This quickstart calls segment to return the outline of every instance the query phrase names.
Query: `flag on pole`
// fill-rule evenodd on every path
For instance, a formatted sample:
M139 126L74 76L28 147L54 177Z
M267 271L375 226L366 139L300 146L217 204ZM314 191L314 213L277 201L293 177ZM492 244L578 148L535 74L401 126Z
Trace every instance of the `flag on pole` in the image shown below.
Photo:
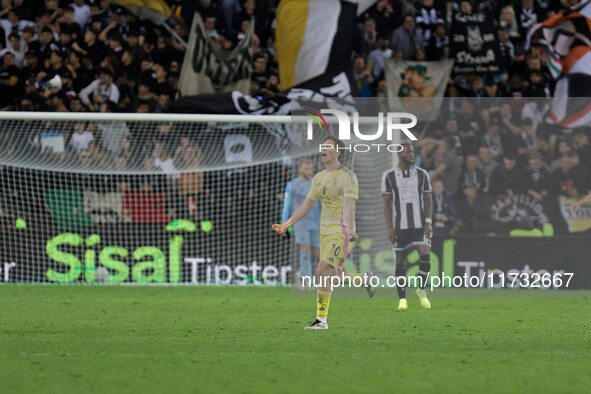
M533 27L528 35L526 47L535 47L541 49L546 55L551 73L557 79L552 109L548 115L547 121L552 124L573 128L591 124L591 104L586 100L579 99L583 97L588 97L591 90L591 4L588 0L584 0L549 19Z

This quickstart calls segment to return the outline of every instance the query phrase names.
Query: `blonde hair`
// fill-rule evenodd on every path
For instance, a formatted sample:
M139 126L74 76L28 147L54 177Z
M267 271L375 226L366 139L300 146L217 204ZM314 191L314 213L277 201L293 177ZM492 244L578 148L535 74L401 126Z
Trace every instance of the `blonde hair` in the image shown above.
M516 25L517 23L515 12L513 8L513 7L508 5L508 6L503 7L502 6L501 11L499 14L499 22L503 21L501 19L502 11L505 10L509 13L510 17L510 21L511 26L507 26L507 28L509 28Z

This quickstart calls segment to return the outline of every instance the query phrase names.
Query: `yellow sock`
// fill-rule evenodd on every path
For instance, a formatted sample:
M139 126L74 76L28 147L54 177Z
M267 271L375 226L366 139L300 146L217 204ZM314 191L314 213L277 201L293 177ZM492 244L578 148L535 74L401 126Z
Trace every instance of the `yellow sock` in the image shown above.
M317 293L317 317L319 318L326 319L328 314L328 310L331 298L331 292L329 291L324 291L318 290Z

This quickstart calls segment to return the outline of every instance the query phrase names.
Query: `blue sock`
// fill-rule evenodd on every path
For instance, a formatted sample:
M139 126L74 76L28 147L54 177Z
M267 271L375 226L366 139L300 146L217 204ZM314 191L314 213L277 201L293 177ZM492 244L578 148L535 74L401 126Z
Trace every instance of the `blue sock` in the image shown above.
M312 256L311 252L300 252L300 266L299 271L302 276L312 277Z

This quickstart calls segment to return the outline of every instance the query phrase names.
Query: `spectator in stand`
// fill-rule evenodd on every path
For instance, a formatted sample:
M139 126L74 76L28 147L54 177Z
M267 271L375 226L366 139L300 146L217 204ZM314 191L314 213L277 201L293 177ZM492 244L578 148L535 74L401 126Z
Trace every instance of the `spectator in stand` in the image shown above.
M126 45L124 45L125 49L127 50L136 58L142 57L146 55L144 50L140 42L139 31L134 28L129 31L127 35ZM179 29L174 29L177 30ZM188 37L187 40L188 42ZM183 49L184 51L184 46Z
M115 31L110 31L107 36L107 41L108 50L107 54L112 54L116 56L118 60L120 60L124 50L123 46L124 42L123 38L119 32Z
M205 30L207 35L214 40L216 40L219 38L219 34L216 29L215 17L211 16L207 16L209 17L206 17L203 23Z
M457 192L460 173L460 160L454 149L454 140L450 137L446 137L441 141L439 141L435 154L435 169L431 175L432 180L440 179L443 183L445 190L451 197Z
M82 26L75 21L75 8L71 5L66 7L65 6L63 17L64 22L58 24L60 34L61 33L65 33L69 35L70 39L74 41L78 41L82 36Z
M168 174L168 177L171 183L176 181L180 177L174 164L173 158L168 154L168 150L165 144L164 140L154 140L154 150L153 157L155 161L155 166L159 168L166 174Z
M76 51L72 50L69 55L66 62L66 67L70 73L73 79L72 84L72 88L75 92L79 92L82 88L88 85L92 80L92 76L88 75L87 70L83 67L82 62L82 57L81 53Z
M557 157L551 164L550 169L551 174L559 168L560 168L560 164L562 156L566 155L573 150L572 146L567 138L564 136L560 138L556 148L557 152L554 156Z
M9 35L9 39L10 47L0 50L0 58L4 56L7 52L11 52L15 59L14 65L21 70L24 64L25 53L21 50L20 39L19 35L16 33L11 33Z
M229 51L235 48L236 44L233 33L227 30L222 30L219 34L218 44L219 44L222 50Z
M423 3L418 8L416 15L416 21L417 27L421 29L422 31L424 42L424 46L428 45L429 42L435 30L437 25L442 25L444 21L441 14L434 6L434 0L423 0L417 3Z
M140 154L136 154L132 145L132 140L131 135L130 137L126 137L122 139L121 145L121 149L119 155L124 158L130 163L141 163L142 158L146 156Z
M562 156L560 159L560 167L551 174L549 192L555 195L562 195L568 197L578 197L586 188L584 182L573 169L573 161L568 154Z
M38 50L32 49L25 54L25 59L24 66L22 70L22 75L25 80L32 78L36 80L38 75L43 69L43 65L39 62L39 58L40 54L39 54Z
M580 193L581 192L586 192L587 183L589 182L589 169L580 162L580 158L578 152L575 150L573 150L567 154L571 161L572 171L577 179L583 184L583 187L578 189Z
M480 146L478 149L478 169L484 174L488 184L490 185L490 180L494 171L494 169L498 166L498 162L494 160L491 156L490 149L486 146Z
M78 96L74 96L76 97L71 98L69 104L69 108L70 112L86 112L87 110Z
M94 13L89 19L86 25L82 30L84 32L90 29L95 30L93 31L101 32L105 26L99 12L99 8L97 4L96 4L91 7L92 12Z
M367 11L364 18L371 17L375 22L378 35L389 37L392 35L393 27L401 24L397 17L400 15L400 10L394 11L388 0L378 0L377 3ZM393 6L398 6L400 5L394 2Z
M21 7L16 8L10 8L7 13L8 20L0 19L0 28L4 29L5 37L5 42L4 47L10 48L9 36L11 32L15 32L21 36L25 27L29 26L36 27L33 21L21 19L25 9Z
M591 147L586 129L582 128L579 128L574 131L573 136L573 146L578 154L580 161L583 166L587 168L591 168Z
M154 92L157 96L162 93L169 93L172 89L168 82L169 67L164 63L155 63L152 68L154 72L155 80L153 81L154 85Z
M19 96L21 92L20 81L21 72L15 65L15 55L11 52L6 52L2 58L2 64L0 67L0 87L2 87L2 92L0 95L0 108L11 105Z
M518 153L520 156L521 162L525 163L529 154L533 152L537 152L543 155L548 153L548 144L540 138L539 138L534 129L533 122L532 118L526 118L522 120L522 130L519 135L521 139L520 143L515 142L518 146L522 146L518 149Z
M107 152L114 158L119 157L122 150L122 144L124 139L130 137L130 132L125 121L110 121L112 122L99 123L97 127L100 132L103 149Z
M392 58L392 51L389 47L389 41L388 37L383 36L379 36L377 40L378 47L369 53L368 58L368 62L371 62L372 66L372 70L371 71L373 79L376 80L381 76L383 79L384 62L384 58Z
M89 149L90 145L94 140L94 136L92 132L88 131L87 123L82 121L74 123L74 133L73 133L69 144L76 152L78 154Z
M433 232L439 234L449 234L456 220L456 211L452 200L445 191L441 180L436 180L432 182L433 194Z
M26 26L20 36L20 47L21 51L25 52L29 50L37 48L39 44L37 40L35 28L31 26Z
M397 51L401 53L403 60L411 60L418 49L423 47L423 36L421 30L416 28L414 17L411 15L405 15L403 24L393 32L391 42L391 47L395 52Z
M140 102L143 103L147 102L150 109L155 108L157 104L154 93L152 91L152 85L151 81L143 80L140 79L139 84L137 88L137 93L135 105L136 108L139 108Z
M499 44L499 54L500 52L499 63L500 69L504 71L510 71L514 61L515 57L515 49L513 43L509 39L509 35L506 28L500 28L498 31L497 36Z
M373 81L370 70L366 66L364 58L360 56L355 58L353 68L353 76L356 82L359 92L362 97L368 97L372 96L370 85Z
M528 76L528 80L526 82L526 87L524 95L528 97L546 97L550 95L550 90L546 85L545 80L541 72L542 71L531 71Z
M90 9L89 5L85 4L83 0L73 0L73 3L70 5L73 9L75 14L74 17L75 22L81 27L79 28L84 28L87 22L90 17ZM98 12L98 7L97 10Z
M526 36L529 29L537 23L542 21L541 13L536 4L534 0L520 0L522 1L517 1L516 10L518 25L520 31L520 35L524 37Z
M99 79L94 81L80 92L80 97L82 101L91 111L96 112L100 110L100 104L110 101L118 104L119 98L119 91L116 85L112 81L112 72L104 67L99 74Z
M46 27L41 30L40 36L40 40L39 38L40 43L39 47L40 55L40 59L43 63L47 58L48 59L53 51L58 51L60 50L59 46L55 43L53 31L50 27Z
M227 26L232 26L233 21L234 17L241 9L239 0L221 0L221 8L223 9L226 25Z
M529 154L529 166L526 171L528 176L527 192L534 200L534 202L541 202L548 194L548 187L550 179L550 173L542 161L542 156L538 151L534 151Z
M151 112L151 108L150 101L144 100L139 100L138 103L137 108L137 112L140 113L149 113Z
M499 19L499 28L507 32L509 39L519 42L520 37L521 37L514 10L512 6L508 5L501 8Z
M460 184L459 189L461 192L459 199L466 208L471 209L479 195L488 192L489 185L485 175L478 168L478 156L471 154L466 157L465 168L460 178Z
M268 72L267 68L268 62L267 57L261 54L257 54L254 59L253 63L253 67L251 76L251 80L257 81L261 85L265 85L268 78Z
M162 89L160 93L157 97L157 104L155 110L154 108L154 112L159 113L164 113L170 102L172 98L172 89Z
M382 79L379 79L377 84L376 87L376 97L382 98L388 96L388 90L387 86L386 81L384 78L380 78ZM380 112L386 113L388 112L387 107L387 106Z
M92 59L94 63L100 63L104 58L106 56L107 50L105 46L98 38L99 32L91 28L84 33L84 39L82 45L77 42L72 44L72 49L80 52L84 55L88 56Z
M512 199L514 198L515 194L525 192L527 185L527 176L522 169L518 167L515 154L509 151L503 158L503 165L498 166L494 171L491 178L490 187L490 193L494 195L499 200L503 200L507 198Z
M250 19L245 19L241 22L240 29L238 32L237 37L238 41L240 41L245 37L247 33L250 28L251 23ZM256 49L260 43L260 39L257 34L253 34L253 39L254 41L253 45L253 49Z
M272 97L278 93L279 93L279 83L278 76L275 74L269 74L269 77L265 83L265 85L259 89L259 94L263 96L264 98L268 98Z
M55 50L51 52L49 59L45 61L46 68L42 73L42 80L50 80L56 76L61 76L65 74L68 70L64 64L64 59L65 53L60 50Z
M50 95L51 105L53 111L58 112L69 112L69 108L66 106L67 98L66 94L62 91L57 92Z
M427 43L426 50L427 60L432 61L438 61L450 58L450 40L445 27L444 23L437 23L435 27L434 34L433 33Z
M361 32L361 35L363 39L362 44L362 53L365 57L372 51L377 48L377 42L378 34L376 30L376 26L375 21L371 18L367 18L364 22L363 28Z
M505 144L504 139L501 135L500 130L500 125L497 123L492 123L488 128L486 133L482 141L482 145L488 148L491 158L499 162L501 161L504 153L504 146Z

